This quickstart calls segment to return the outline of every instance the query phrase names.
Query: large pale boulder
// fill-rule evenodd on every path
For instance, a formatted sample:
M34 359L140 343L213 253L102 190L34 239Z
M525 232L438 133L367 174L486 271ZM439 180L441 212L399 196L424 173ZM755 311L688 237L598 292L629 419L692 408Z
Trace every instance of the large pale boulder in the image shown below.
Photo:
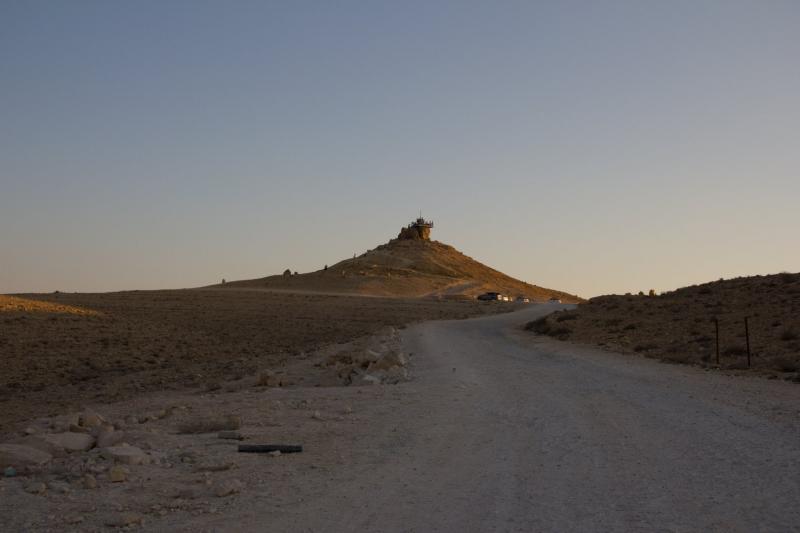
M9 467L21 470L31 466L41 465L48 462L52 459L52 455L48 453L29 446L17 444L0 444L0 469L4 470Z
M102 449L101 452L102 456L106 458L122 464L131 465L148 464L150 461L150 457L143 451L139 448L134 446L113 446Z
M91 435L85 433L71 432L63 432L65 433L47 434L41 436L42 439L66 451L71 452L86 451L92 448L95 443L95 438Z

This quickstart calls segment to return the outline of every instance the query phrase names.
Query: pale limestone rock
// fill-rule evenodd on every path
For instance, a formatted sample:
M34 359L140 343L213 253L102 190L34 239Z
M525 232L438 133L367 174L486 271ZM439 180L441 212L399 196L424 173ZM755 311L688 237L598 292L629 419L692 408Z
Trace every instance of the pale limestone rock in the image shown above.
M219 497L224 497L241 492L243 488L243 483L237 479L230 479L220 482L216 487L214 493Z
M0 444L0 469L4 470L9 467L13 467L19 470L31 466L40 465L49 462L52 458L51 454L29 446L17 444Z
M90 449L94 446L95 440L91 435L83 433L71 432L63 432L65 433L50 434L42 435L42 439L66 451L71 452L86 451Z
M123 482L127 480L128 470L124 467L120 465L115 465L109 469L108 474L108 480L114 483Z
M134 446L110 446L112 447L103 448L101 451L102 456L110 460L113 460L118 463L129 465L149 464L150 460L149 456L139 448Z

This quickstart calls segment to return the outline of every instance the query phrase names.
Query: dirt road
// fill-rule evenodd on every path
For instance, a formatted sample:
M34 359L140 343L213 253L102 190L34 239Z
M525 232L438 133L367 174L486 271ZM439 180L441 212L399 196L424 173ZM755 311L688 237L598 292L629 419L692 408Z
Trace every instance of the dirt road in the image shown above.
M533 338L516 327L554 308L545 304L511 314L461 321L429 322L403 331L404 345L413 355L414 381L391 388L388 393L372 391L353 407L362 415L345 438L334 431L329 443L341 460L326 465L324 457L333 451L309 449L304 460L320 461L320 466L296 465L290 495L265 479L258 489L246 491L226 516L215 520L205 516L176 526L189 530L312 531L799 531L800 519L800 388L795 384L722 375ZM353 400L352 390L342 389Z

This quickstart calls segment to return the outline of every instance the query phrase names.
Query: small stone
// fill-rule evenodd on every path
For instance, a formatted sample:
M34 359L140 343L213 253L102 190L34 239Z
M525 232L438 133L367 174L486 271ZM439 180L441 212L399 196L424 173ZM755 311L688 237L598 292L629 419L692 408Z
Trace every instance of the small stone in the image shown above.
M283 384L283 377L276 375L272 370L266 370L259 375L257 383L257 386L274 387L281 387Z
M277 457L281 455L281 451L279 450L274 450L270 452L268 452L270 456Z
M364 374L359 382L364 385L378 385L381 383L381 379L379 377L369 374Z
M86 474L83 478L84 487L87 489L93 489L97 488L98 484L96 478L91 474Z
M370 370L389 370L390 368L398 366L403 367L408 364L408 360L403 353L391 351L384 355L377 361L370 365Z
M104 448L117 445L124 440L125 434L120 431L115 431L114 426L100 426L96 433L97 443L97 447Z
M104 448L101 451L102 456L106 458L122 464L131 465L148 464L150 460L149 456L139 448L134 446L114 446L110 447Z
M77 524L83 521L84 517L76 513L72 513L74 514L67 515L65 518L65 522L68 524Z
M80 415L79 420L79 425L84 427L89 428L101 425L105 423L105 419L97 413L93 411L87 409Z
M42 435L42 439L51 444L69 452L86 451L90 449L94 446L95 440L91 435L83 433L73 432L65 432L63 433Z
M127 469L120 465L115 465L109 469L108 474L109 481L116 483L126 481L128 473Z
M206 463L197 466L195 470L199 472L216 472L225 471L230 469L235 465L232 463Z
M51 491L55 493L66 494L71 491L69 484L62 481L51 481L47 483L47 488Z
M117 514L105 522L105 525L112 527L124 527L142 523L143 518L140 514L132 512L122 512Z
M15 468L11 466L8 466L4 471L4 476L7 477L14 477L18 474Z
M312 415L312 419L323 421L324 419L320 411L316 410Z
M224 481L217 485L215 492L216 496L220 497L224 497L241 492L243 488L243 483L237 479L230 479Z
M41 482L33 482L26 485L24 489L27 493L40 495L45 493L47 488L45 484Z
M222 439L239 440L243 440L243 437L240 432L233 430L229 430L225 431L220 431L218 434L218 438Z

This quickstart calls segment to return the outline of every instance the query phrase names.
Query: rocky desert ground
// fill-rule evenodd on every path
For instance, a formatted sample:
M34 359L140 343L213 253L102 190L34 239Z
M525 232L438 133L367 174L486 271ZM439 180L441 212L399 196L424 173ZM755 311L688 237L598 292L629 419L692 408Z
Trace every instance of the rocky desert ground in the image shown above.
M684 288L656 296L634 295L596 297L572 310L561 311L528 324L529 330L563 340L595 345L614 351L637 354L676 363L683 363L738 372L756 373L771 378L800 382L800 274L782 274L722 280ZM744 317L748 317L752 367L747 367L747 343ZM720 362L716 363L716 319L719 324L720 346Z
M249 468L267 468L270 484L281 483L278 498L292 499L290 472L297 468L320 468L300 454L287 470L275 454L236 454L239 443L283 443L325 448L351 425L357 424L371 397L391 395L391 386L409 380L409 355L400 349L399 331L408 324L430 319L459 318L511 311L514 305L457 301L394 299L239 291L191 290L92 294L0 296L0 344L3 369L0 408L0 523L2 531L95 530L148 524L157 531L173 529L158 523L167 516L172 524L184 522L189 515L221 514L232 498L242 490Z
M214 390L223 382L259 376L264 371L288 372L288 368L303 361L310 363L311 353L375 333L382 328L433 319L460 318L511 310L508 304L488 305L473 301L440 301L425 299L373 298L228 290L179 290L171 291L135 291L116 293L0 296L0 360L3 370L0 380L0 435L30 417L60 414L89 402L104 403L118 401L150 392L196 388ZM284 378L285 384L311 386L319 384L320 372L298 372L290 378Z

